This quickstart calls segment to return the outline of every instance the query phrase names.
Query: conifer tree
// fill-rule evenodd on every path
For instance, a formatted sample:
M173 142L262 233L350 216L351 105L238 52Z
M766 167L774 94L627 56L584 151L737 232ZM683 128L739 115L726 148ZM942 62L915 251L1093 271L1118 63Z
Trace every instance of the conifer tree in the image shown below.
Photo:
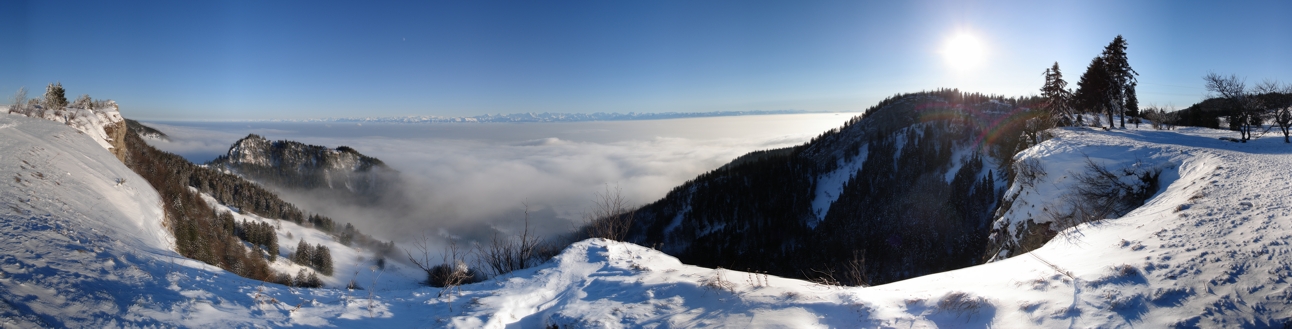
M319 243L314 249L313 258L313 267L323 274L329 276L333 274L333 266L329 248Z
M47 86L44 103L45 111L57 111L62 110L67 106L68 102L65 96L65 91L60 82L58 83L52 83ZM42 112L40 116L44 116L44 112Z
M1125 116L1130 109L1128 105L1134 97L1134 89L1138 83L1135 76L1139 74L1130 67L1126 51L1128 44L1122 36L1118 35L1104 50L1101 56L1104 60L1109 84L1106 94L1110 112L1110 125L1111 123L1111 114L1115 112L1121 114L1120 127L1125 129Z
M1056 61L1051 68L1047 68L1044 74L1045 78L1045 84L1041 89L1042 95L1045 99L1045 106L1050 112L1052 117L1056 124L1065 126L1074 124L1072 104L1072 93L1067 88L1067 83L1063 78L1058 64Z
M1123 116L1128 116L1133 117L1136 128L1138 128L1140 121L1139 119L1140 115L1140 111L1138 107L1138 103L1137 96L1134 89L1134 85L1128 91L1126 99L1126 108Z
M298 264L305 265L309 266L311 264L313 255L313 247L307 243L302 238L299 242L295 253L293 254L292 261Z
M1084 74L1080 77L1074 97L1075 102L1079 108L1083 109L1094 110L1097 115L1107 111L1108 102L1106 101L1107 89L1109 89L1109 81L1105 63L1103 57L1094 57L1088 67ZM1109 123L1112 122L1111 112L1108 112Z
M1129 114L1133 107L1137 107L1134 90L1137 84L1136 73L1129 64L1126 51L1128 42L1119 34L1104 50L1101 55L1094 59L1078 83L1078 89L1075 97L1079 106L1083 108L1101 109L1106 113L1109 121L1109 128L1115 127L1113 116L1115 113L1121 115L1120 127L1125 129L1125 116Z

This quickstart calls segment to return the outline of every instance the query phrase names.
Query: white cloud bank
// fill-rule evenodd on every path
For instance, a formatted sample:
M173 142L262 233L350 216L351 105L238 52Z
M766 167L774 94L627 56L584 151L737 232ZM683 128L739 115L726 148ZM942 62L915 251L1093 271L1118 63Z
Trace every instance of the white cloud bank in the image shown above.
M581 223L595 193L617 185L628 200L640 205L660 199L671 189L750 151L799 145L826 130L840 126L855 113L751 116L637 121L524 124L373 124L146 123L170 135L172 141L151 141L155 146L201 163L225 152L231 143L251 132L273 140L285 139L333 147L345 145L382 160L402 173L408 184L405 204L381 209L347 209L303 195L284 195L288 200L348 222L380 237L400 241L445 229L449 234L481 237L489 231L484 224L507 232L519 229L525 204L530 208L531 227L546 235L564 233Z

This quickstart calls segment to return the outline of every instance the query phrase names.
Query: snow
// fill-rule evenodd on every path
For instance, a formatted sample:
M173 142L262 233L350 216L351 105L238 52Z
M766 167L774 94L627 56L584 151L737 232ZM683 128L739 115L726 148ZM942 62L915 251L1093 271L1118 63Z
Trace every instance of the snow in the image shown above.
M1069 213L1074 199L1073 192L1078 184L1077 176L1087 172L1087 159L1112 171L1119 171L1124 168L1160 169L1163 173L1159 180L1161 186L1165 187L1178 177L1176 168L1199 151L1196 146L1167 143L1146 143L1141 139L1150 137L1159 141L1202 138L1168 132L1141 130L1133 132L1135 139L1127 138L1127 131L1104 132L1086 128L1052 129L1053 138L1017 154L1014 159L1019 163L1032 161L1038 165L1042 173L1033 183L1020 176L1005 194L1005 198L1014 200L1012 207L993 224L995 228L1003 230L1013 237L1017 234L1018 224L1029 220L1037 224L1048 223L1054 220L1050 213ZM1214 131L1186 128L1178 131L1196 134L1214 133ZM1135 176L1122 176L1127 180L1134 180Z
M683 221L684 217L690 213L692 209L691 206L691 199L696 192L697 187L693 185L689 189L687 196L688 200L684 203L684 207L666 227L663 232L666 237L672 236L672 232L679 227L680 227Z
M821 327L1262 327L1283 325L1292 313L1291 209L1292 147L1272 137L1239 144L1217 140L1231 132L1191 128L1173 131L1068 129L1056 131L1057 137L1024 152L1047 169L1046 181L1030 187L1013 187L1027 195L1058 196L1063 187L1057 179L1078 169L1084 153L1110 166L1134 163L1167 168L1160 193L1124 217L1077 226L1031 253L976 266L873 287L840 288L746 272L683 265L673 257L645 247L604 240L578 241L548 263L441 294L441 289L418 286L416 272L394 261L382 273L357 274L366 290L342 289L350 274L368 268L353 251L314 231L283 221L280 239L285 255L297 240L284 238L287 233L329 246L337 259L337 277L327 278L326 289L297 289L245 279L177 255L166 232L157 194L88 136L59 123L0 114L0 245L0 326L125 327L156 326L209 327L296 326L502 328L565 327L772 327L812 328ZM238 219L275 221L239 214ZM290 269L291 264L274 263L275 268ZM1028 197L1029 202L1043 202L1043 197Z
M270 263L270 268L277 272L295 275L301 270L315 272L312 268L290 262L290 256L295 250L301 240L311 245L325 245L333 259L334 276L318 275L326 287L346 287L352 279L362 287L373 285L391 289L405 289L418 287L417 280L424 279L425 274L416 269L405 266L391 265L384 269L377 268L376 261L371 251L359 250L342 244L327 233L286 220L270 219L251 214L241 213L235 208L223 205L209 195L201 194L204 200L218 211L231 213L236 222L260 222L275 225L279 247L279 254L276 260Z
M855 174L861 170L864 163L869 154L869 144L865 144L859 150L857 155L846 161L840 159L836 169L817 178L815 186L815 193L812 204L814 214L816 214L816 219L807 223L809 227L814 229L826 217L831 205L841 196L845 184L852 179Z
M68 107L61 111L46 111L42 119L65 124L74 128L89 136L97 143L106 149L111 149L110 139L103 127L123 121L124 119L120 114L117 105L114 101L108 101L103 108L91 109Z

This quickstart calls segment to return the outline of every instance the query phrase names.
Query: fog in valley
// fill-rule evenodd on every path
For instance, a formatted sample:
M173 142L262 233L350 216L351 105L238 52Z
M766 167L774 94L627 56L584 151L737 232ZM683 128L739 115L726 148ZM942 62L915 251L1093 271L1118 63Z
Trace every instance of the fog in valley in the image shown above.
M566 233L585 221L584 214L592 206L595 193L616 189L635 206L660 199L672 188L750 151L799 145L829 129L839 127L856 113L828 113L624 121L555 123L418 124L235 122L143 122L170 135L170 141L150 140L155 147L184 156L194 163L205 163L226 152L232 143L252 132L271 140L291 140L330 147L347 146L379 159L400 173L404 184L376 205L360 206L344 204L310 191L280 191L283 198L309 211L323 213L382 239L405 243L427 236L437 245L446 237L459 237L468 241L486 239L496 231L511 235L521 230L527 206L531 229L547 238Z

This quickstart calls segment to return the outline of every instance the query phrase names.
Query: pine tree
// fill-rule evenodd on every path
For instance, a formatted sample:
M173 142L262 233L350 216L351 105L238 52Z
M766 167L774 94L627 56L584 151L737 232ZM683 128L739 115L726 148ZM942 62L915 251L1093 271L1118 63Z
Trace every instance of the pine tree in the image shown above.
M1105 61L1109 84L1109 88L1106 90L1107 100L1110 106L1110 116L1113 112L1122 114L1119 127L1125 129L1125 116L1129 108L1130 99L1134 97L1134 90L1138 80L1134 77L1139 74L1132 69L1128 61L1126 50L1128 44L1122 36L1118 35L1104 50L1101 56Z
M65 96L65 91L60 82L58 83L52 83L47 86L44 103L45 111L61 111L67 106L68 102ZM44 112L40 115L44 116Z
M323 274L329 276L333 274L333 264L329 248L320 244L315 247L313 255L313 267Z
M1128 91L1126 101L1126 108L1123 116L1129 116L1133 118L1137 129L1141 120L1139 120L1140 115L1140 111L1138 107L1138 102L1136 92L1132 83L1132 87Z
M1109 88L1109 81L1105 62L1103 57L1094 57L1084 73L1079 80L1077 88L1074 97L1075 102L1080 109L1093 110L1098 114L1107 111L1108 102L1106 101L1107 91ZM1109 123L1112 122L1111 112L1108 112Z
M1045 106L1050 112L1052 117L1056 124L1064 126L1074 124L1072 105L1072 93L1067 88L1067 83L1063 78L1058 64L1056 61L1053 66L1045 70L1045 83L1041 89L1042 95L1045 99Z
M293 254L292 261L298 264L305 265L310 265L312 261L314 251L312 246L305 242L302 238L299 242L295 253Z

